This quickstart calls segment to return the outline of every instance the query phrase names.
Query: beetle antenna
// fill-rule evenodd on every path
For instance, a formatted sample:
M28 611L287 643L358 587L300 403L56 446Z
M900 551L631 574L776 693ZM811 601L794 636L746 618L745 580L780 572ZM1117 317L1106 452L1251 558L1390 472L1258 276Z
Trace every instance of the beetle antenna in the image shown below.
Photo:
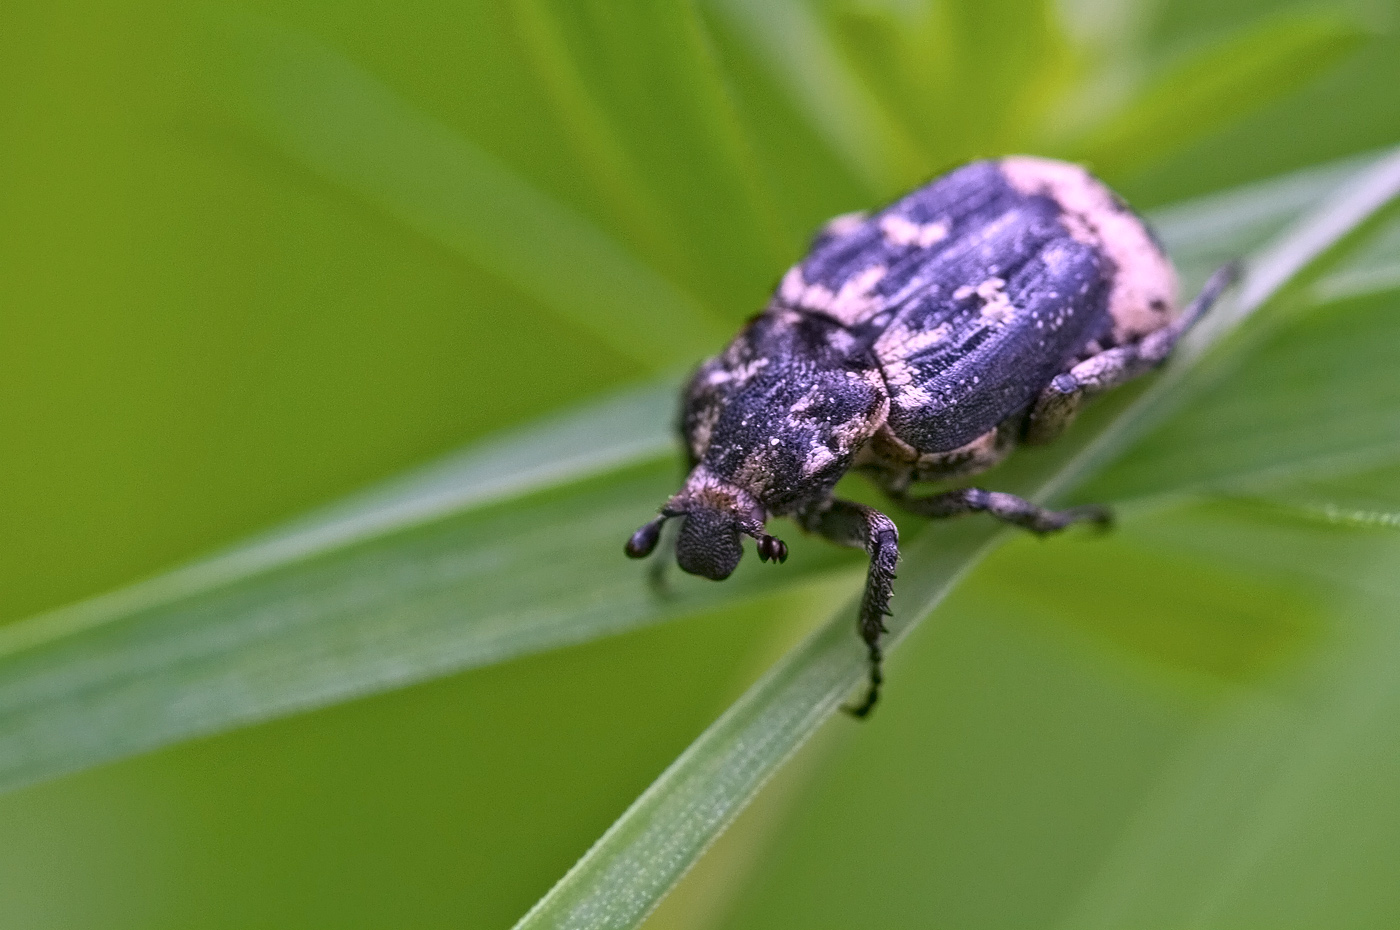
M627 556L635 559L644 558L652 553L660 538L662 526L667 519L675 514L664 511L659 515L634 532L625 545L624 550Z

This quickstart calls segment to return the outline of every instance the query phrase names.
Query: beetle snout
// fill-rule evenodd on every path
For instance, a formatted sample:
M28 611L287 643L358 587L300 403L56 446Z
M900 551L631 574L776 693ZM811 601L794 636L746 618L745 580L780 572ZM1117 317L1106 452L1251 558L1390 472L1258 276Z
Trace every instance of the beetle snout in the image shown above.
M678 566L688 573L716 580L724 580L735 570L743 555L740 526L732 515L706 508L692 511L685 515L676 543L676 557Z

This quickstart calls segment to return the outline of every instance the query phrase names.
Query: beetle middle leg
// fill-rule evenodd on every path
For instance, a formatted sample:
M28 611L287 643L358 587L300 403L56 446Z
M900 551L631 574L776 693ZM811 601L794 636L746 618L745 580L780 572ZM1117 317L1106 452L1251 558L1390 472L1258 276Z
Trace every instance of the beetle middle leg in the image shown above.
M1090 357L1054 379L1035 401L1026 422L1025 441L1034 444L1049 442L1059 436L1074 418L1083 400L1132 380L1164 362L1182 335L1196 322L1238 275L1238 264L1232 263L1217 270L1187 308L1169 325L1132 342L1106 350Z
M858 719L867 716L878 701L882 682L882 654L880 639L885 630L884 617L890 615L889 604L898 556L898 530L893 520L874 508L838 499L832 499L800 517L805 528L843 546L865 549L871 559L858 619L859 633L867 646L870 670L866 695L859 704L844 708Z
M1111 523L1112 517L1108 508L1096 505L1088 505L1055 511L1043 508L1023 498L1008 493L989 491L978 488L965 488L924 497L897 496L895 500L903 507L916 514L932 518L945 518L976 512L984 512L1000 520L1040 534L1059 531L1075 523L1090 522L1105 526Z

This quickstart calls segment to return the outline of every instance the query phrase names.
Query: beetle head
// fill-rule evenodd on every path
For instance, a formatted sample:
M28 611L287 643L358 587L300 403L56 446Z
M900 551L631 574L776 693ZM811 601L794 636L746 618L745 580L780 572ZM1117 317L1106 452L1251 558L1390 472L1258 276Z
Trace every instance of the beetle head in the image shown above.
M641 558L650 554L659 542L662 525L669 518L680 517L682 521L675 545L676 561L682 570L714 580L724 580L736 569L743 555L742 538L746 534L757 539L760 560L780 562L787 559L787 547L783 542L763 532L765 513L753 498L731 486L716 482L706 474L700 466L684 490L670 500L657 517L637 530L628 541L625 550L630 557Z

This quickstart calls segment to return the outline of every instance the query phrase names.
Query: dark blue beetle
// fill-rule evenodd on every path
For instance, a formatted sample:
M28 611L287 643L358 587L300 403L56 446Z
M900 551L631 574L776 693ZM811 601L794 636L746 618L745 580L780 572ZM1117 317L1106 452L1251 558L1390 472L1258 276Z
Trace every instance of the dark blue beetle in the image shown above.
M1013 495L968 487L924 497L909 497L910 484L976 475L1004 458L1019 441L1046 442L1064 430L1083 398L1122 383L1163 362L1179 337L1230 281L1232 271L1222 268L1185 312L1178 312L1175 270L1142 220L1103 184L1078 165L1026 157L969 163L872 214L837 217L818 234L807 257L785 275L768 307L718 356L702 364L684 392L681 428L692 467L683 488L627 542L627 555L642 558L655 548L665 519L683 517L676 543L676 560L684 571L721 581L733 572L742 555L741 537L754 536L761 560L785 561L787 546L764 531L768 517L790 515L807 530L870 554L870 566L858 624L871 660L871 688L853 713L865 716L878 700L883 626L898 556L896 524L876 509L832 497L833 485L852 467L868 474L903 508L931 518L981 511L1041 534L1081 521L1107 522L1109 512L1098 506L1049 511Z

